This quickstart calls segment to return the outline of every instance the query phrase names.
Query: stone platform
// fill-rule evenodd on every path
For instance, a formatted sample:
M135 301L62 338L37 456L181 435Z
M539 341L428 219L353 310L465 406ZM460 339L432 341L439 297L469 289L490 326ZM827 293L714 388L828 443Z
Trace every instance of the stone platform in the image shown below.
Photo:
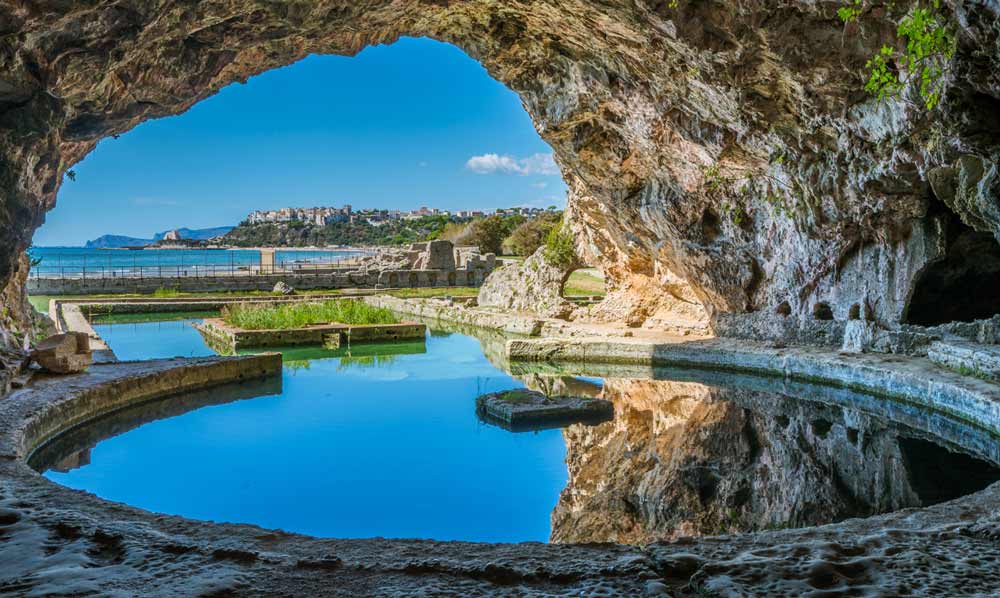
M576 423L596 424L614 419L614 408L610 401L595 398L562 396L549 397L540 392L524 389L516 389L479 396L476 401L477 414L481 420L514 432L563 427Z
M342 345L360 343L394 342L398 341L422 339L426 336L426 325L412 322L404 322L396 324L352 325L335 323L291 329L263 330L248 330L228 325L220 318L208 318L194 325L213 347L217 346L234 350L253 347L276 347L310 345L321 345L330 348L338 348Z

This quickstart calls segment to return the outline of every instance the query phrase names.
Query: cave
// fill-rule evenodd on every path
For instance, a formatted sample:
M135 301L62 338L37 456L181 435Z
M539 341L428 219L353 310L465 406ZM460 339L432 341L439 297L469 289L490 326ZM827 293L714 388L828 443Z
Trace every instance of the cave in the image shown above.
M945 219L945 257L927 265L917 278L904 319L906 323L927 326L933 326L951 322L967 322L992 317L1000 312L1000 244L992 233L976 231L963 223L956 214L950 213Z

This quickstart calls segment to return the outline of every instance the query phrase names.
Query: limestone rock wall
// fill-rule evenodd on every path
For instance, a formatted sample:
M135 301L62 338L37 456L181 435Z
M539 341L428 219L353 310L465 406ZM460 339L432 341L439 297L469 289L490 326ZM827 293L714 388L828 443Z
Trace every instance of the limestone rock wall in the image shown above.
M521 263L509 263L489 276L480 290L478 296L478 305L482 307L537 314L548 317L561 318L569 318L575 306L562 297L563 286L576 265L562 266L551 263L545 256L545 247L540 247L536 252Z
M342 0L97 1L17 1L0 3L0 281L9 296L20 294L14 266L55 200L63 174L106 136L123 133L144 120L179 113L228 84L315 53L348 54L407 35L432 37L461 47L519 95L543 138L550 144L570 189L569 212L583 254L604 268L614 291L603 317L630 319L637 325L679 321L710 322L716 332L738 334L802 328L815 319L846 320L859 304L879 325L892 326L906 319L907 305L923 273L950 250L941 220L954 218L971 231L996 237L1000 228L997 199L1000 126L1000 3L945 0L943 9L957 28L959 44L940 107L928 112L911 93L879 103L863 92L865 61L884 43L896 44L895 27L912 2L866 7L864 18L847 27L835 14L840 2L749 0L740 1L590 0ZM767 322L777 314L788 320L776 328Z

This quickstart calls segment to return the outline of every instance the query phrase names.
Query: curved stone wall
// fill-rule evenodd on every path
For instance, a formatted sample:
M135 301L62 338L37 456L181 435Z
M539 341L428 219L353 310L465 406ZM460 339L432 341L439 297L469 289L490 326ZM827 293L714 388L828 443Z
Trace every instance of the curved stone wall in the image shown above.
M23 593L131 593L185 595L414 595L519 596L524 594L633 596L709 592L799 596L810 592L945 595L959 587L964 592L986 594L1000 591L1000 580L991 572L1000 561L1000 483L965 498L931 507L819 527L673 541L641 547L609 544L545 545L535 543L504 545L408 540L321 540L248 525L214 524L154 514L55 485L32 470L24 460L35 446L72 425L129 404L164 396L167 392L222 382L248 366L244 375L272 373L277 365L275 355L246 358L154 361L94 366L86 375L38 381L0 401L0 563L0 589ZM926 371L917 387L940 396L977 396L1000 405L995 386L979 387L971 379ZM870 376L918 375L888 359ZM996 430L997 419L978 409L967 412L968 420ZM795 383L764 380L764 388ZM722 380L727 373L708 374ZM966 403L954 402L959 413Z

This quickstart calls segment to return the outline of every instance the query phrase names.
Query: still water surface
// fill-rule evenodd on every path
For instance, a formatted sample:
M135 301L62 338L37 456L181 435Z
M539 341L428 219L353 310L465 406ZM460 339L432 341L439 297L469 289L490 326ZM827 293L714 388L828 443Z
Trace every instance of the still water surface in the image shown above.
M570 366L505 364L499 357L504 339L435 331L424 342L359 346L350 351L286 350L282 377L194 393L130 409L71 432L34 455L31 463L53 481L147 509L212 521L243 522L326 537L408 537L481 541L630 542L813 525L939 502L973 492L999 479L1000 446L991 434L938 413L841 389L724 373L593 365ZM553 394L598 395L615 403L614 422L514 434L476 420L474 400L479 394L526 385ZM213 354L187 321L95 325L121 359Z
M559 430L515 434L478 422L473 401L480 394L524 385L489 363L475 338L453 334L429 336L426 343L397 346L395 355L370 356L361 348L349 357L333 352L299 350L288 353L280 387L270 396L206 407L171 418L158 420L103 441L89 451L87 465L61 473L52 469L45 475L59 483L150 510L215 521L244 522L325 537L409 537L500 541L549 540L549 516L566 481L565 447ZM121 359L211 355L198 333L185 321L94 326Z

